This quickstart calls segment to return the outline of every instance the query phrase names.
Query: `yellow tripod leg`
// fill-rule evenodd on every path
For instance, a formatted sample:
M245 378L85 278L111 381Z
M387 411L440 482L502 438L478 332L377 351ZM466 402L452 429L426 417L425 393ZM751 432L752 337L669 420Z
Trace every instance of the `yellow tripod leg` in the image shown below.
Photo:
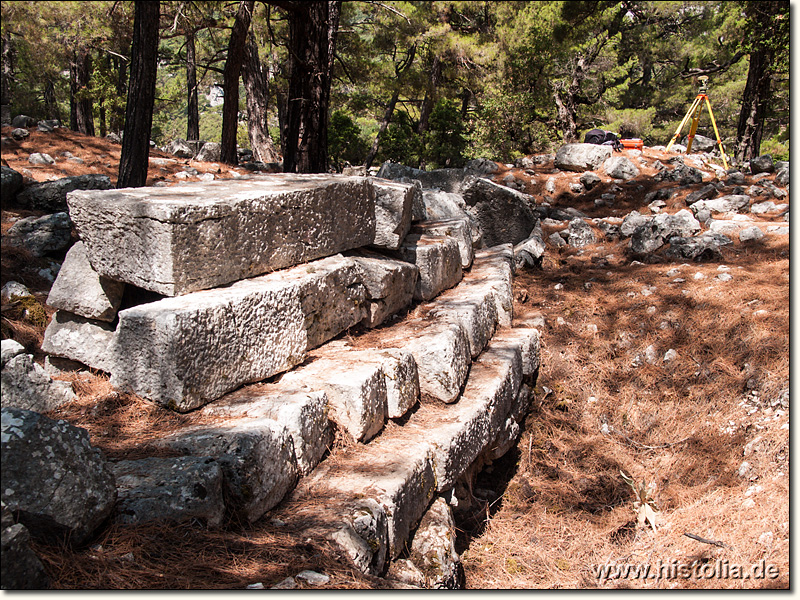
M686 114L678 127L672 139L666 147L665 151L668 152L679 136L681 131L692 114L695 109L697 104L699 104L701 100L701 96L697 96Z
M691 153L693 142L696 132L698 128L700 116L702 111L702 99L707 97L700 95L698 98L697 108L693 117L692 122L688 136L688 140L686 152L687 154Z
M706 98L706 103L710 116L722 157L724 167L727 171L728 167L726 157L716 123L711 106L710 101Z

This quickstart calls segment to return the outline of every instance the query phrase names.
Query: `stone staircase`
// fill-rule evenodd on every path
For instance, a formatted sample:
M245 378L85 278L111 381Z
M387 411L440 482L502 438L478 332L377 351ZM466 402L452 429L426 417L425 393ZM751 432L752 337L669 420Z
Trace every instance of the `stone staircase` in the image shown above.
M185 456L204 458L218 468L225 511L251 523L268 515L299 528L304 536L327 540L366 574L384 575L412 544L415 530L439 497L452 506L470 502L472 481L479 469L512 449L530 404L539 365L539 335L536 329L512 326L513 249L510 244L475 250L468 220L410 222L423 199L420 186L360 177L275 175L246 180L175 188L77 192L69 196L70 213L85 247L79 262L88 272L72 296L122 283L169 295L116 311L113 322L69 311L93 303L51 299L58 311L46 334L43 349L55 358L69 359L109 372L113 385L189 415L189 425L154 444ZM125 522L148 519L155 513L177 519L213 514L205 520L219 523L219 510L191 497L192 514L182 514L180 506L141 509L128 502ZM120 497L147 495L146 482L128 479ZM353 441L329 454L337 430ZM58 277L74 277L69 259ZM291 260L281 248L284 241L292 247ZM337 219L349 221L337 230Z

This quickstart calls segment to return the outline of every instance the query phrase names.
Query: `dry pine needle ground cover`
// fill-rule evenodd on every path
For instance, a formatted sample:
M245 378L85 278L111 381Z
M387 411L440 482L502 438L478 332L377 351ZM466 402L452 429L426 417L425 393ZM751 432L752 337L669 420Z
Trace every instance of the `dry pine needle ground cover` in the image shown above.
M760 241L724 247L722 262L637 264L625 256L626 240L561 251L549 247L541 269L515 275L515 318L519 324L534 324L542 332L542 363L534 402L516 450L481 474L476 488L490 489L483 511L458 524L467 588L787 588L789 584L789 236L769 236ZM393 587L390 582L362 575L337 559L330 548L310 543L268 516L252 527L230 522L222 531L208 531L198 524L109 527L85 549L35 545L56 587L69 589L242 588L258 581L268 587L307 568L331 575L327 588L374 589ZM53 415L88 429L94 442L113 459L138 457L149 440L174 430L187 419L129 394L116 393L103 376L71 377L80 400ZM59 129L57 135L33 132L30 139L3 147L2 162L38 181L88 172L105 172L115 181L119 146ZM3 306L3 335L15 337L41 360L41 337L52 310L45 306L48 284L36 274L40 265L29 254L3 246L2 283L15 279L33 289L40 303L37 319L18 307ZM591 201L604 191L601 186L577 204L561 193L578 174L557 175L556 204L572 205L593 217L643 210L641 199L654 185L643 178L646 191L632 191L600 214ZM171 182L184 165L225 177L221 166L182 160L167 167L152 167L149 179ZM655 526L637 523L637 497L621 471L638 487L647 488ZM27 165L28 153L45 151L58 160L54 167ZM540 197L547 171L528 181L528 192ZM25 211L3 210L3 232ZM58 157L66 150L85 161L82 170ZM669 200L668 212L681 207L682 192ZM331 454L350 444L340 437ZM646 148L647 158L669 158ZM723 272L732 275L730 282L716 279ZM662 360L669 349L675 352L672 360Z

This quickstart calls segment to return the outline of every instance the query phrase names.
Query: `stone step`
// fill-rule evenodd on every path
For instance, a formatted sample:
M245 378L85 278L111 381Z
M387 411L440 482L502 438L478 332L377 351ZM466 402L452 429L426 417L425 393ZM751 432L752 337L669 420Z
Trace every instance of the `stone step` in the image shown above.
M519 423L527 412L530 400L530 389L538 372L539 337L536 329L509 329L500 331L474 363L462 396L454 404L422 403L402 425L394 423L388 426L370 443L351 447L322 462L311 475L301 480L292 494L275 512L276 517L301 527L306 535L330 540L365 573L382 574L389 561L400 555L419 521L437 494L452 492L460 478L468 476L481 461L497 458L497 447L510 447L508 437L518 435L519 427L508 427L509 422Z
M371 244L375 241L375 188L368 178L321 174L272 174L231 181L219 181L160 188L151 187L96 191L73 191L67 197L70 216L86 249L92 267L101 276L169 296L212 288Z

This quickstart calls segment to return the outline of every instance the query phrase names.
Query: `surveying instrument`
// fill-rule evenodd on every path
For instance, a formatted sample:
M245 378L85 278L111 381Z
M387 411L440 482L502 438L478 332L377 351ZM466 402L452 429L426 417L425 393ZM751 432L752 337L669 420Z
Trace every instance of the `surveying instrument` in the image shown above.
M726 170L728 169L726 157L713 113L707 93L708 76L701 76L697 78L700 82L699 93L678 127L672 139L666 147L666 151L668 152L679 136L681 131L691 116L692 120L688 136L688 140L686 152L687 154L691 152L692 144L698 127L701 111L702 113L703 103L707 106L722 157L723 164Z

